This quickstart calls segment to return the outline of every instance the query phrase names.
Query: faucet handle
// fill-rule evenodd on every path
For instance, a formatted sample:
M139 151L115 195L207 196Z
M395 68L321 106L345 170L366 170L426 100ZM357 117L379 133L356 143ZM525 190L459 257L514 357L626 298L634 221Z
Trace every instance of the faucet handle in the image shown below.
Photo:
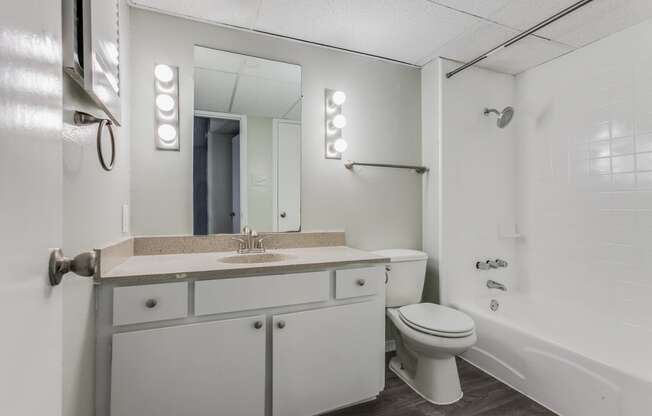
M500 259L496 259L494 263L498 265L498 267L506 267L508 266L508 262L504 260Z
M246 241L240 238L232 237L231 239L239 242L239 249L237 250L241 250L244 249L246 245Z

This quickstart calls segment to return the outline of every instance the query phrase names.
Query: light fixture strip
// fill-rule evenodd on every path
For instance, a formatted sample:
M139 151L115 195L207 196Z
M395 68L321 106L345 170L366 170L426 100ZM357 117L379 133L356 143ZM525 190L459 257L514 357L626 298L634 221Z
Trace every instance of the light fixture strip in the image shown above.
M342 153L346 148L346 142L343 137L342 131L346 123L346 119L343 114L343 106L346 96L343 92L330 89L325 89L325 100L324 104L325 112L324 123L325 133L325 158L330 159L342 159Z
M154 70L154 100L155 126L155 142L157 150L167 150L180 151L179 123L179 88L178 67L164 64L156 64Z

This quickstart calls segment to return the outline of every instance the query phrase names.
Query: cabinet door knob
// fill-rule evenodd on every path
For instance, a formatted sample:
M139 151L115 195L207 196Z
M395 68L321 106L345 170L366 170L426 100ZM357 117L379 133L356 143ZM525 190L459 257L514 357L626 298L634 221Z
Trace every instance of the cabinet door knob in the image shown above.
M358 279L357 281L357 285L360 286L364 286L366 284L366 280L364 279Z
M285 218L287 216L286 212L281 212L280 215L281 218Z
M157 306L157 300L152 298L153 299L149 299L145 302L145 306L150 309L151 309Z
M254 324L254 328L257 329L261 329L263 325L262 321L256 321Z
M286 324L284 320L283 322L282 320L278 322L277 325L278 328L281 329L285 328Z

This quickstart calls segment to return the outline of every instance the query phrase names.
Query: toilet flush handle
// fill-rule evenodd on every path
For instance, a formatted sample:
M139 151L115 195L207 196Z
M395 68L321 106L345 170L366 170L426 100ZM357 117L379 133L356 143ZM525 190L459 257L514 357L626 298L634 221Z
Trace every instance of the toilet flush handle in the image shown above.
M386 265L385 268L385 284L388 284L389 276L389 272L391 271L391 267L390 265Z

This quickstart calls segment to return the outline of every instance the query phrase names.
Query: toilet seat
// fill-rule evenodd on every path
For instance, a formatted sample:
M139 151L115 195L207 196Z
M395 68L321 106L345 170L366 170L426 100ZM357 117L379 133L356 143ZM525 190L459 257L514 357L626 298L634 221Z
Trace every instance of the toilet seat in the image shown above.
M418 303L398 308L399 316L404 323L413 329L420 332L436 336L448 338L460 338L470 336L474 331L474 322L469 316L457 310L440 305L429 303Z

